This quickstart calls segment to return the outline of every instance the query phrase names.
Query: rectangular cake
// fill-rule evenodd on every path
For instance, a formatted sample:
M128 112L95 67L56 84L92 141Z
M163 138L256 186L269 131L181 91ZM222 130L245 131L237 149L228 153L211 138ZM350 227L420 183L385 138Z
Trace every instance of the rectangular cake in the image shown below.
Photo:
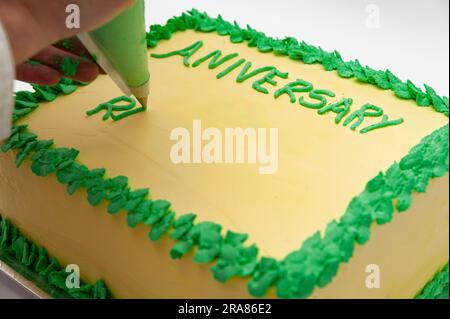
M148 111L142 112L133 99L125 98L108 76L100 76L92 83L84 85L66 79L54 87L34 86L34 92L17 92L12 136L3 143L0 155L0 259L56 297L75 298L240 298L258 297L301 298L448 298L449 207L448 152L448 98L439 96L431 87L419 88L410 81L402 81L389 71L375 70L356 61L345 61L338 52L328 52L292 38L273 39L255 30L192 10L169 20L165 26L153 25L147 35L151 81ZM75 268L81 277L81 285L70 285Z

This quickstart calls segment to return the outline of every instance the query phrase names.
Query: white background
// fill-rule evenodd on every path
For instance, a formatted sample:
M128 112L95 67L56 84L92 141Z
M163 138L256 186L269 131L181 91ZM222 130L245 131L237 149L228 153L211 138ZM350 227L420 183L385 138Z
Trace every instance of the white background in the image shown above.
M389 69L403 80L410 79L419 87L425 83L435 88L439 95L449 96L449 0L293 0L279 0L275 1L261 0L163 0L146 0L147 24L164 24L167 19L189 9L194 8L208 12L212 17L220 14L228 21L236 20L242 27L248 24L257 30L274 37L291 36L311 44L318 45L327 51L338 50L346 61L358 58L363 65L368 65L376 69ZM25 297L29 296L0 276L0 297ZM369 14L379 12L379 25L375 28ZM16 89L27 89L28 85L17 82Z

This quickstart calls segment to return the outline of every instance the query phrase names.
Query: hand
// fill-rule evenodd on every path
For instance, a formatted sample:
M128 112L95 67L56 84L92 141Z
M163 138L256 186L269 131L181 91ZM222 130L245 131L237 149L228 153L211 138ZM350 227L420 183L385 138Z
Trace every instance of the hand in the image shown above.
M105 23L131 4L134 0L54 0L50 1L34 0L0 0L0 18L10 40L14 60L16 64L17 79L37 84L46 85L56 84L62 75L84 82L92 81L98 74L99 70L96 64L89 60L90 56L82 46L80 42L72 39L60 42L54 46L47 47L58 40L71 37L78 33L87 32ZM80 7L81 24L79 29L70 29L66 27L66 6L70 4L76 4ZM61 68L61 61L70 61L66 64L78 64L76 74L70 75L66 74ZM30 57L32 62L23 62Z
M52 46L47 47L31 57L28 61L21 63L16 66L16 79L22 81L34 84L43 85L54 85L58 83L62 76L82 82L91 82L96 78L99 72L103 72L97 65L89 53L84 47L77 37L73 37L58 42Z

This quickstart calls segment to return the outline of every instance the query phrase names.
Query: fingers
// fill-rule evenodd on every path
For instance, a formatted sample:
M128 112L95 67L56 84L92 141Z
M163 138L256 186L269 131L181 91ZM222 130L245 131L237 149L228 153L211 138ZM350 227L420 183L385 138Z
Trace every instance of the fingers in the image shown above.
M78 39L73 38L66 41L62 41L56 44L64 49L51 46L34 55L31 59L39 63L31 63L27 62L21 64L16 67L16 76L17 80L40 85L56 85L63 76L81 82L92 82L98 76L100 69L95 62L89 60L90 55Z
M81 42L78 37L75 36L70 38L62 40L54 44L54 46L64 51L69 52L96 63L95 61L91 55ZM105 74L105 73L101 67L97 64L97 66L99 69L100 74Z
M59 71L62 76L82 82L91 82L99 75L99 68L95 63L82 58L74 54L52 46L41 51L32 57L31 59L39 62L54 69Z
M56 70L47 66L40 64L31 64L26 62L16 66L16 80L22 81L33 84L42 85L56 85L59 81L61 77L60 73Z
M86 49L78 38L78 37L75 36L70 38L61 40L54 44L54 46L64 51L72 53L78 56L92 60L92 58L90 54Z

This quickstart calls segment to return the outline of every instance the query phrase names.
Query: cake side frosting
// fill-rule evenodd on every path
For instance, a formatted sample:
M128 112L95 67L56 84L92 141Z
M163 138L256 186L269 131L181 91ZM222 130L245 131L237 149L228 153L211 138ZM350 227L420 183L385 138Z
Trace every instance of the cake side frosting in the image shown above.
M373 220L382 223L389 221L392 215L392 209L389 208L396 196L402 196L402 206L398 206L402 211L409 207L410 193L414 186L419 190L423 191L426 186L426 182L429 178L441 176L448 168L448 159L446 164L442 158L437 157L432 161L435 166L431 173L422 167L424 162L428 162L429 158L423 159L417 158L417 154L421 152L425 149L438 150L436 153L448 152L448 143L438 146L442 141L442 135L448 132L448 128L444 128L432 135L435 137L424 141L421 145L427 145L418 152L413 152L411 156L398 165L391 168L391 173L387 172L386 176L380 175L370 183L366 192L375 194L362 194L360 198L368 196L357 205L370 203L373 206L374 200L379 202L382 208L380 212L374 211L372 216L359 216L364 220L364 224L357 227L356 231L350 236L349 240L343 243L347 248L353 245L349 243L356 239L363 243L368 235L367 228ZM294 252L290 257L280 263L273 259L267 259L261 260L254 275L254 279L251 283L252 290L255 295L262 294L269 285L275 283L277 279L287 275L291 269L295 271L299 270ZM180 219L179 223L172 224L173 214L168 210L167 203L161 202L156 206L161 205L161 209L166 210L161 213L157 212L157 214L161 214L161 218L167 216L165 223L163 223L162 233L171 226L175 226L176 229L183 229L178 231L179 237L175 235L175 238L182 238L192 225L193 219L193 215L188 215ZM200 227L199 234L203 232L210 234L208 237L216 237L219 243L223 240L231 246L234 243L240 245L247 237L243 235L231 235L225 239L220 239L220 227L216 224L208 224L208 226ZM331 265L334 267L325 267L328 263L324 260L320 261L320 265L315 264L311 266L317 273L320 273L321 278L329 278L324 281L330 280L333 276L333 272L339 263L341 257L346 259L349 253L342 249L342 255L336 260L336 256L328 256L335 261ZM214 268L216 276L220 279L225 280L230 276L239 275L239 268L236 274L236 264L231 260L224 259L221 263L222 267ZM289 292L290 288L285 286L295 287L299 286L291 283L290 282L287 286L285 282L278 280L280 295L284 297L290 297L307 296L312 288L307 285L303 285L305 291ZM411 189L404 189L405 186L396 178L404 174L408 175L411 171L415 177L422 177L418 179L419 184L413 185ZM213 245L213 250L208 242L209 251L202 253L203 257L198 257L200 262L207 262L212 260L219 256L221 248ZM34 142L34 139L22 131L19 135L12 138L13 141L19 139L18 144L13 145L14 147L26 145L30 142ZM309 251L314 250L322 251L324 247L322 240L320 236L313 236L313 240L309 242L312 248L303 248ZM66 154L61 155L65 162L61 170L73 164L76 156L76 152L61 152ZM174 254L184 253L186 249L191 247L190 241L182 240L177 249L183 250L174 250ZM242 265L249 267L250 273L254 271L256 266L254 254L248 249L249 257L248 264ZM105 194L102 190L95 189L95 193L90 195L94 205L98 201L104 198ZM44 169L39 165L35 165L35 171L45 175L53 170L47 171L48 167L44 165ZM130 212L132 223L149 216L137 216L131 207ZM140 200L146 196L145 191L141 191L134 194ZM29 147L27 152L22 152L21 158L25 157L28 151L33 151L34 145ZM110 208L111 212L116 212L117 207L122 208L121 203L117 203L115 208ZM337 233L342 234L339 224L330 228L335 227ZM328 235L333 237L333 231L329 231L325 233L325 242ZM246 254L247 250L241 251L238 247L239 254ZM27 141L20 140L20 135L24 135ZM396 187L392 187L394 179L397 181ZM389 179L390 173L394 174L395 178ZM202 244L194 239L193 244ZM125 187L125 180L119 182ZM393 190L398 193L394 195L390 194ZM98 170L99 175L94 177L100 177L103 175ZM349 225L354 223L353 216ZM118 196L123 202L123 196ZM294 266L289 265L292 260ZM43 95L52 93L44 92ZM389 210L383 211L385 207ZM53 155L58 158L58 154ZM411 167L408 163L412 162ZM56 171L59 168L55 167ZM411 188L411 185L406 186ZM159 238L156 235L155 239ZM319 278L314 279L319 281ZM101 183L97 180L96 182Z
M67 281L70 271L66 271L54 257L48 255L47 251L44 247L40 247L26 237L22 235L19 229L10 223L8 219L3 219L0 214L0 261L4 262L18 273L34 283L38 287L53 297L58 298L67 299L71 298L78 299L105 299L109 297L107 289L103 280L98 280L93 284L80 283L80 287L68 288Z

